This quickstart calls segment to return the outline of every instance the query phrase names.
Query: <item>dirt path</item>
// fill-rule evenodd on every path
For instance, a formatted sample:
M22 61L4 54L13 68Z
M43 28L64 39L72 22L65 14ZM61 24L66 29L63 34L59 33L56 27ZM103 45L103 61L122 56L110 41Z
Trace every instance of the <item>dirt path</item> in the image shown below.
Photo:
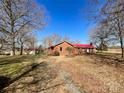
M100 60L95 57L95 58L89 56L85 56L69 57L71 58L67 57L59 56L61 57L52 57L50 58L50 62L58 67L58 69L60 69L64 71L70 75L70 78L79 89L87 92L88 93L124 93L124 70L119 68L114 68L116 67L105 64L102 64L101 61L103 60Z
M124 70L121 70L121 71L116 68L101 64L97 63L94 59L88 56L80 56L67 58L67 57L60 56L58 57L50 57L42 59L39 59L38 63L41 63L37 68L31 71L15 82L4 89L5 91L5 93L124 93Z
M62 70L63 71L58 72L61 73L59 75L62 80L66 82L65 86L66 88L69 92L70 93L86 93L82 90L80 90L79 86L77 86L73 80L69 77L69 73L66 72Z
M39 59L38 63L40 63L40 65L36 68L31 71L22 77L18 80L13 83L7 87L5 88L3 92L6 93L85 93L80 90L80 89L73 81L70 77L69 73L65 72L67 71L62 70L57 67L59 65L57 64L53 64L47 59Z

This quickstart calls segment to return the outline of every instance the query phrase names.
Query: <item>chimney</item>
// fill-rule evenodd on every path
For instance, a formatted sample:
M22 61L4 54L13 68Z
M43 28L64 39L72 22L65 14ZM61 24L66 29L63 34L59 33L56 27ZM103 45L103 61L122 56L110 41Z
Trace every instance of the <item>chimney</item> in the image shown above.
M93 44L91 41L90 45L92 46Z

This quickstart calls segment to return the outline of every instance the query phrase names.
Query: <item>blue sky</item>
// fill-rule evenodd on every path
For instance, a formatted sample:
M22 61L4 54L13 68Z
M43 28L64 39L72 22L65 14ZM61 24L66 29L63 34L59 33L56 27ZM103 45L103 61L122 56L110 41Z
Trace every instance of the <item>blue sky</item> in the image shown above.
M85 12L80 12L83 10L87 8L88 4L87 0L36 0L39 4L45 6L45 7L47 11L47 15L51 16L50 17L50 21L49 21L47 26L41 30L43 31L41 32L39 32L38 35L38 40L41 41L43 37L48 36L55 33L60 35L63 36L67 36L72 40L74 41L75 40L81 41L81 43L89 43L88 40L89 42L89 38L88 36L89 30L91 26L90 22L82 15L85 15Z

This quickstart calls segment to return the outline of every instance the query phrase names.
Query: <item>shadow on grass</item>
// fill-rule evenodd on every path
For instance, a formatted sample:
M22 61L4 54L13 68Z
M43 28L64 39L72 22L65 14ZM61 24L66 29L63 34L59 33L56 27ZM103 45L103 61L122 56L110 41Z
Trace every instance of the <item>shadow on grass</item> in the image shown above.
M10 78L4 76L0 76L0 90L1 90L9 84L10 80Z
M124 68L123 67L124 63L124 59L120 57L119 53L118 55L116 54L96 54L92 56L91 57L96 61L93 63L97 64L100 63L101 65L106 64L110 66L113 66L117 68L118 67Z
M44 67L48 65L46 62L41 62L43 63L37 64L35 63L30 66L29 65L29 69L17 77L13 79L11 79L7 77L1 76L0 79L0 93L4 93L5 91L3 89L13 83L18 80L22 77L29 73L30 72L36 69L40 66L40 67Z
M24 55L26 56L17 56L9 57L1 58L0 61L0 65L4 65L8 64L19 63L24 62L26 60L33 60L35 58L32 56Z

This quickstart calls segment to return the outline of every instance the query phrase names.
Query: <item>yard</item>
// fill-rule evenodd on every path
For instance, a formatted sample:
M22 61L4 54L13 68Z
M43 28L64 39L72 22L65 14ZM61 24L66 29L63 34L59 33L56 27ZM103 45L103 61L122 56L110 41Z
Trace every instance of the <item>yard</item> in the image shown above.
M20 56L2 56L0 59L0 89L1 89L7 86L15 81L19 78L22 78L20 77L24 75L23 74L27 72L28 70L32 69L33 66L36 65L36 61L38 57L39 59L39 57L35 55L36 56L32 55L24 55Z
M105 54L101 55L99 53L99 57L98 55L88 55L66 58L68 57L59 57L51 58L50 60L54 59L52 63L57 65L58 68L63 70L70 74L71 79L75 82L77 86L88 93L124 93L124 64L122 63L117 66L117 68L115 64L114 64L112 59L114 55L108 54L111 55L107 57L109 57L109 59L105 58L106 56Z
M36 67L36 68L29 71L18 79L10 84L8 87L4 88L4 92L7 93L123 93L124 91L124 68L123 63L119 64L117 65L119 66L114 65L113 60L108 59L105 54L99 55L87 55L71 57L58 56L40 57L41 58L33 56L36 58L41 62L39 66ZM28 60L34 57L32 56L26 57L24 56L17 56L16 59L18 59L14 62L15 58L14 57L6 58L1 58L1 63L0 74L9 77L13 78L17 76L19 74L21 74L22 70L28 67L28 65L32 65L32 62ZM9 59L6 64L5 60ZM109 54L112 58L113 58L111 54ZM18 60L22 59L21 62ZM9 63L13 62L12 63L12 64Z

